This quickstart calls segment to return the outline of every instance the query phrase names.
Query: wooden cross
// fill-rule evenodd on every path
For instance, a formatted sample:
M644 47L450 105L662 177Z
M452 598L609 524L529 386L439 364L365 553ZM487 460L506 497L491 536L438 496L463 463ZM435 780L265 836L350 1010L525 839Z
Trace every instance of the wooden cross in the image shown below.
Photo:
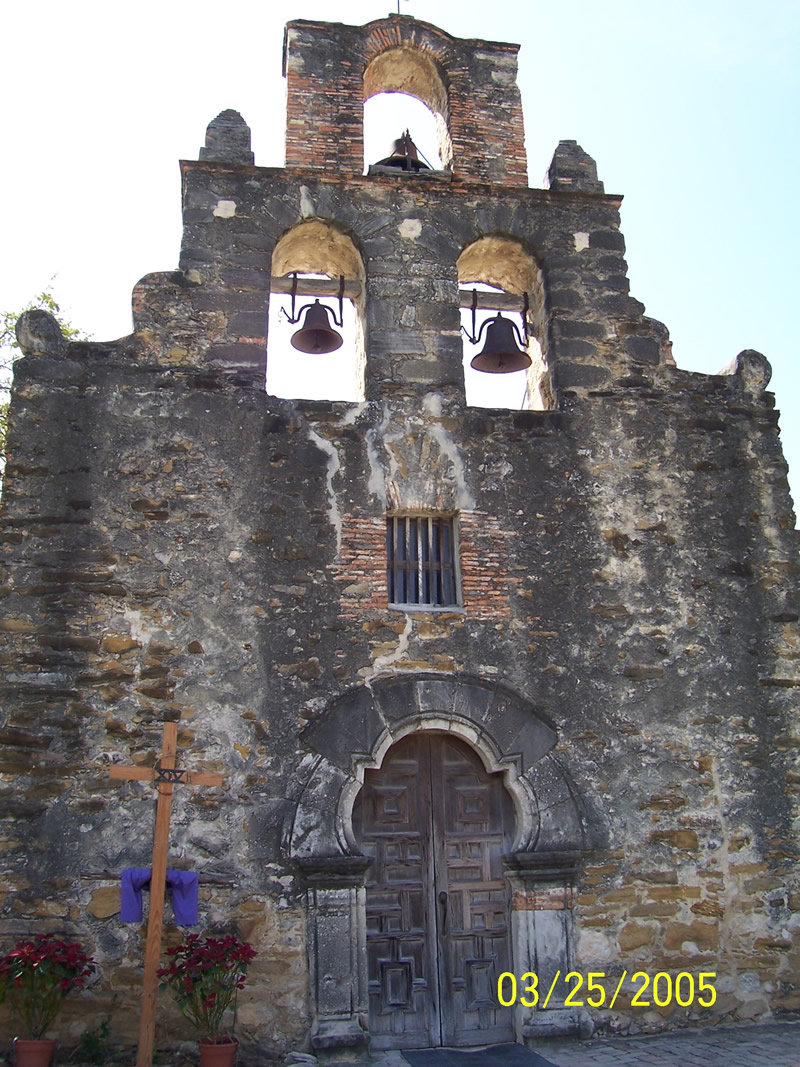
M157 971L160 963L168 848L169 826L174 784L217 786L224 782L221 774L180 770L176 766L177 738L177 724L173 722L164 723L161 757L153 769L126 765L112 765L109 769L110 778L116 779L152 781L156 784L158 793L152 863L148 920L141 1004L140 1028L136 1067L152 1067L157 986Z

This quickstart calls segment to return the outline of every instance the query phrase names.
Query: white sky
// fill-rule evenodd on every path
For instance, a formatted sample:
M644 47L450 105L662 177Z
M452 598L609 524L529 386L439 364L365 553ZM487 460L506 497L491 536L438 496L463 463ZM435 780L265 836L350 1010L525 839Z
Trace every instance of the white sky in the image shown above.
M402 13L422 18L457 36L518 42L530 184L538 187L559 139L576 139L595 159L607 192L625 194L622 216L633 295L669 327L680 367L714 373L745 347L762 351L772 364L785 448L793 471L800 471L800 388L793 334L798 288L797 250L800 226L793 202L800 171L798 140L800 5L797 0L575 0L489 3L480 0L401 0ZM179 158L197 158L208 122L225 107L238 109L251 127L257 165L283 165L284 83L281 74L283 25L293 17L361 24L395 11L397 0L300 0L288 6L230 0L225 4L161 0L119 6L87 0L41 0L33 5L11 0L0 17L4 45L0 89L4 158L0 174L0 202L5 206L0 264L0 310L18 308L55 278L54 293L72 320L101 341L130 332L130 291L141 275L177 266L180 237Z

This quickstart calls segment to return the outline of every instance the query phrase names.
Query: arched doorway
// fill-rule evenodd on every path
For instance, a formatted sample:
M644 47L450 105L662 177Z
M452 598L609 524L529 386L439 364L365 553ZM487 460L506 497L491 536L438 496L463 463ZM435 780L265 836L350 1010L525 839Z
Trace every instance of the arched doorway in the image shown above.
M514 837L514 810L501 774L487 772L476 752L461 740L444 733L417 731L397 742L388 751L379 769L366 771L364 785L353 810L353 827L357 842L370 861L366 879L367 948L370 1040L374 1048L404 1048L485 1044L515 1040L511 1010L500 1006L496 997L498 975L512 968L508 894L502 859Z

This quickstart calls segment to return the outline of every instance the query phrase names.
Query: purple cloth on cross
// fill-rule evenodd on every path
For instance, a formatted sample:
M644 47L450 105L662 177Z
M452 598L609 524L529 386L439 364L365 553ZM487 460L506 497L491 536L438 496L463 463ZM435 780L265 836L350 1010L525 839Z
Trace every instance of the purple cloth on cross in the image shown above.
M166 873L166 884L171 889L173 910L175 921L178 925L195 925L198 921L198 875L194 872L180 870L168 869ZM121 903L120 918L122 922L141 922L143 913L142 890L150 883L152 872L150 868L129 868L122 871L121 880Z

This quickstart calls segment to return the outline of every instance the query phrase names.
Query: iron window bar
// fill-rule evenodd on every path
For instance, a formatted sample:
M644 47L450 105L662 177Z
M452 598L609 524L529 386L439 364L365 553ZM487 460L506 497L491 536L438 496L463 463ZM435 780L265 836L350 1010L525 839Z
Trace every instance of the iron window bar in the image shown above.
M453 519L444 517L400 515L387 517L386 545L387 549L387 588L390 603L402 605L435 607L458 606Z

